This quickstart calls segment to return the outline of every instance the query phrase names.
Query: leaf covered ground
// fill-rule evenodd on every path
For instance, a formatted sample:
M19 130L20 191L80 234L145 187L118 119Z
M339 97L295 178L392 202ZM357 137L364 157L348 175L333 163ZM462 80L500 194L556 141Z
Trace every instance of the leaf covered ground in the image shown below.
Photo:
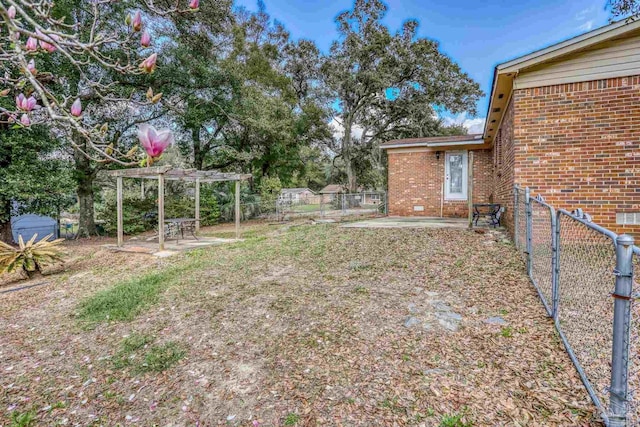
M162 260L143 255L112 253L97 246L74 246L69 250L82 260L78 267L45 285L0 295L0 425L33 425L368 426L598 426L594 408L525 274L524 267L513 246L492 235L452 229L343 229L336 225L256 226L246 233L244 242L205 249ZM455 315L455 331L439 320L443 309ZM487 323L490 317L499 318L503 324Z

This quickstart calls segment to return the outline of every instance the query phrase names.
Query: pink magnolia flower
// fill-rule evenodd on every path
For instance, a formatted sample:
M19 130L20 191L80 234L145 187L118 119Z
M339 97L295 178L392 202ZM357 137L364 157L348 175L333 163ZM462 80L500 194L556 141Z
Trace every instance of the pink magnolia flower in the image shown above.
M144 47L149 47L151 43L151 38L148 32L144 31L141 37L141 45Z
M199 7L199 0L191 0L189 4L189 8L194 9L198 9Z
M52 53L58 49L50 42L59 40L58 36L54 34L46 35L36 28L36 32L40 38L39 43L41 48L45 50L50 53Z
M36 108L37 103L36 99L32 96L28 98L26 98L24 94L20 93L16 98L16 105L18 109L25 111L31 111L35 108Z
M142 20L141 16L140 11L136 12L136 13L132 22L133 28L136 32L141 30L142 26Z
M30 51L34 51L37 50L38 43L37 39L33 37L29 37L27 40L26 45L26 50Z
M151 55L142 62L139 67L143 69L145 72L149 73L153 73L156 67L157 55L158 54L154 53Z
M37 72L34 59L31 59L28 64L27 67L27 69L30 73L35 75Z
M141 144L149 156L150 157L157 157L161 155L169 145L173 144L173 135L171 131L167 129L158 131L152 126L143 124L138 127L138 137Z
M72 105L70 110L72 115L76 117L79 117L82 113L82 107L81 102L79 98L77 98Z
M21 117L20 121L22 125L26 127L30 126L31 122L28 115L27 114L23 114Z
M7 12L10 19L14 19L16 15L16 9L13 5L8 8Z

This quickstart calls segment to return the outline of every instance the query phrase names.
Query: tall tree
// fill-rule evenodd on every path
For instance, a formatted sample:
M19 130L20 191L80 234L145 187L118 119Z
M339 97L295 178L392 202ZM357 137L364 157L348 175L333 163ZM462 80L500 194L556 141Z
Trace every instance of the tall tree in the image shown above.
M418 21L407 20L398 32L392 34L382 22L388 8L381 0L356 0L353 10L341 13L336 19L338 27L339 39L333 42L322 68L325 83L339 104L336 119L343 131L334 148L344 163L349 191L356 191L358 186L357 163L362 156L362 150L371 151L382 140L403 128L407 128L412 112L421 111L424 119L436 115L434 107L444 108L453 113L465 111L475 114L477 101L482 94L478 84L462 71L458 65L440 51L437 41L417 37ZM417 121L410 125L423 135L430 126L416 126Z
M611 9L612 18L622 18L626 17L630 19L636 19L640 14L640 0L608 0L607 4L607 8Z
M55 216L72 201L73 186L69 161L60 156L60 142L52 137L46 127L39 126L8 132L5 125L0 125L0 195L0 240L8 243L12 243L11 215L26 212L32 212Z

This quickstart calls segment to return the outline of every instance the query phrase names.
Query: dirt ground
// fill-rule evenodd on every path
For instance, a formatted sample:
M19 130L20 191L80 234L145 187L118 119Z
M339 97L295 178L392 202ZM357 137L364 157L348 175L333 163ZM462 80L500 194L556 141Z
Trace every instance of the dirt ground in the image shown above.
M451 229L347 229L334 225L273 225L253 223L245 231L245 242L204 249L162 260L142 254L112 253L100 247L101 241L81 241L69 245L69 270L39 279L47 284L0 295L0 425L335 426L599 426L593 406L539 301L515 249L498 236ZM82 307L98 293L151 275L161 278L162 292L130 320L106 318L90 323L82 320ZM181 348L151 367L154 348ZM206 233L222 237L233 230L232 226L207 229Z

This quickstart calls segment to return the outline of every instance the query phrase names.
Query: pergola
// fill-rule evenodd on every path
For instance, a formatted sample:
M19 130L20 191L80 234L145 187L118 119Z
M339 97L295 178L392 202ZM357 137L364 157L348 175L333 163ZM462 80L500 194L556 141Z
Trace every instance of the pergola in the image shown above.
M168 166L162 166L126 169L110 171L109 175L117 177L117 239L119 247L123 246L123 178L146 179L158 180L158 233L159 249L164 251L164 194L165 180L171 180L195 183L195 213L196 233L200 229L200 183L235 181L235 216L236 238L240 238L240 182L251 178L250 174L223 173L215 171L202 171L194 169L181 169Z

